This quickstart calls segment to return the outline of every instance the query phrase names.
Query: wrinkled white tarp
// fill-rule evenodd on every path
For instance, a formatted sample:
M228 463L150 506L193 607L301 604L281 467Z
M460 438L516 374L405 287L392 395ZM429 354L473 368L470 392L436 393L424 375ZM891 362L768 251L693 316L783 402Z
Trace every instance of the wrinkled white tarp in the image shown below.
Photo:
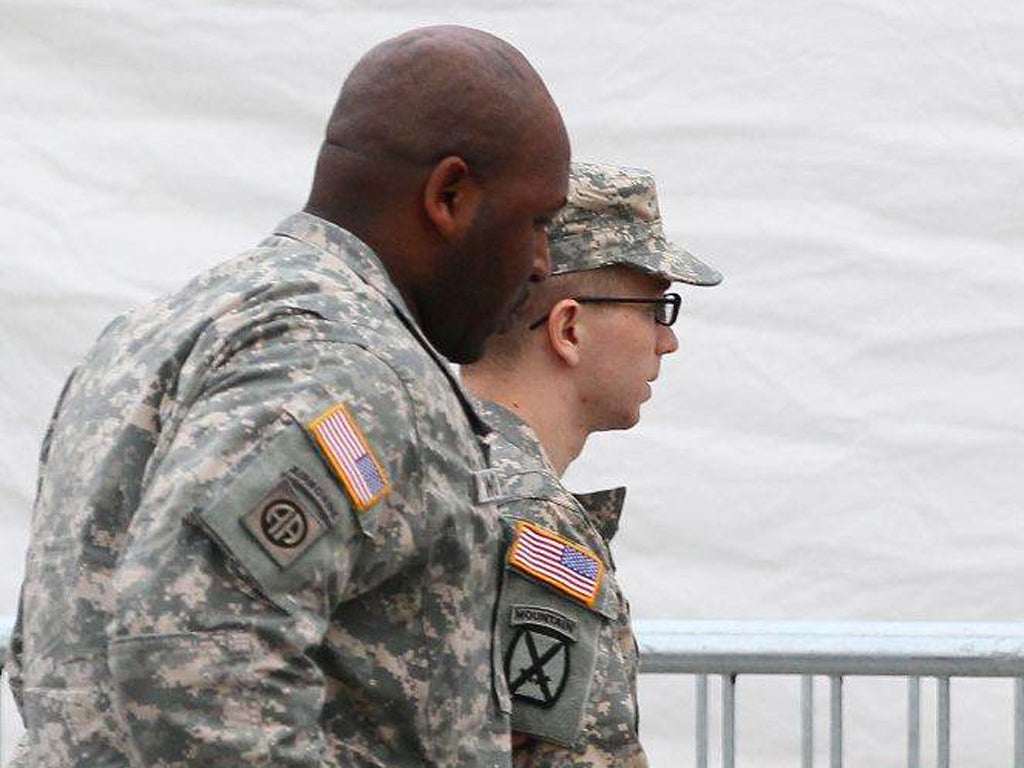
M796 0L481 2L472 7L440 2L268 2L6 0L0 7L0 506L2 514L0 612L14 610L40 438L63 378L110 317L255 242L304 201L320 131L342 75L371 44L414 25L442 21L483 26L519 45L539 68L564 112L578 158L644 165L657 173L668 231L727 274L719 288L687 290L679 353L666 362L639 429L595 438L568 477L579 490L627 481L632 489L616 558L637 617L1024 620L1024 478L1024 125L1024 12L1015 0L909 2ZM740 683L739 750L745 766L796 762L797 684ZM1009 763L1009 688L953 687L955 751L976 764ZM864 764L896 764L903 753L903 692L893 685L878 694L850 686L847 759ZM642 695L643 729L657 767L690 763L692 691L671 680L646 680Z

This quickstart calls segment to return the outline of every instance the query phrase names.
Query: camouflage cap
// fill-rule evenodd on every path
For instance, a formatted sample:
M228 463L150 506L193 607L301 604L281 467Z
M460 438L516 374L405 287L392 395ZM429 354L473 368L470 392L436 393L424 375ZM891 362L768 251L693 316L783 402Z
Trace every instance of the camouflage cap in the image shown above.
M723 278L719 272L684 249L667 241L664 235L653 175L647 170L575 161L572 165L567 203L554 219L549 230L551 273L558 274L590 270L613 265L624 265L670 280L705 286L717 285Z

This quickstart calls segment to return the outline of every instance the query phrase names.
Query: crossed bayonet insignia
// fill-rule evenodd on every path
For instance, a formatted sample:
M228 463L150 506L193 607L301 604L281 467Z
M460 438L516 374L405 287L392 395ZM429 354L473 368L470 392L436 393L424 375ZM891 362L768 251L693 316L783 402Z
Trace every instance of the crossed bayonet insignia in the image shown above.
M553 633L536 628L522 627L517 632L509 649L506 661L506 672L509 682L509 690L513 698L526 701L544 708L553 706L561 695L568 678L569 653L567 640Z

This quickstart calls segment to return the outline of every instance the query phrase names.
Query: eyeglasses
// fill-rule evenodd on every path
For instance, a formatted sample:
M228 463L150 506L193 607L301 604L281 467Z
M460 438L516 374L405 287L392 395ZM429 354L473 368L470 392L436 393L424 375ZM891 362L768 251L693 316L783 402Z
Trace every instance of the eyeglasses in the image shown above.
M682 301L682 297L677 293L666 293L662 297L656 298L589 296L571 297L575 302L582 304L618 303L633 304L645 304L654 305L654 319L657 324L665 326L672 326L677 320ZM550 312L527 327L530 330L534 330L546 322L550 316Z

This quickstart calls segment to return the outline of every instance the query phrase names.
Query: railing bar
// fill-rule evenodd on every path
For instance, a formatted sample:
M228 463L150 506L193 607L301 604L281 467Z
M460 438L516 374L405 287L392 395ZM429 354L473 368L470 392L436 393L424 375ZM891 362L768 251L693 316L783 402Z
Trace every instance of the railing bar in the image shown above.
M696 675L696 768L708 768L708 675Z
M938 677L937 682L938 693L937 712L937 768L949 768L950 762L950 681L949 677Z
M908 739L907 746L907 762L908 768L920 768L921 745L920 740L920 678L915 676L907 678L908 701L907 724Z
M812 675L803 675L801 679L801 768L813 768L813 740L814 718L813 687L814 679Z
M722 754L723 768L735 768L735 695L736 675L727 674L722 676L722 706L723 712L722 721Z
M842 768L843 762L843 700L842 696L843 676L833 674L830 678L830 707L831 723L830 764L832 768Z
M1024 678L1015 678L1014 685L1014 768L1024 768Z

